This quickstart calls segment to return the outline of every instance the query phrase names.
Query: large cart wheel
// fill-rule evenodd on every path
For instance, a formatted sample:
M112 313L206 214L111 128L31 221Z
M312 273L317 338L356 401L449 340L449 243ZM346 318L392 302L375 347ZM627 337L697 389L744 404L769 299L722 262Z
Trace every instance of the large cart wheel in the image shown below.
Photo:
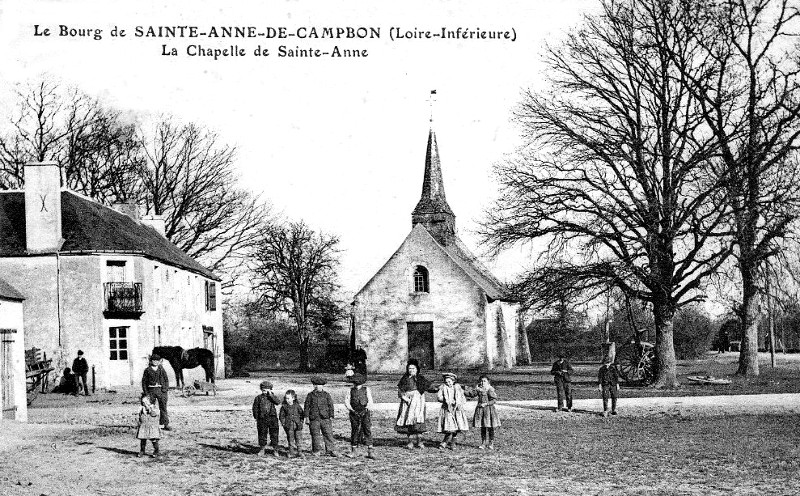
M651 384L655 378L655 352L653 344L645 342L638 343L634 342L628 342L621 347L617 353L617 362L620 375L624 378L626 382L646 384Z

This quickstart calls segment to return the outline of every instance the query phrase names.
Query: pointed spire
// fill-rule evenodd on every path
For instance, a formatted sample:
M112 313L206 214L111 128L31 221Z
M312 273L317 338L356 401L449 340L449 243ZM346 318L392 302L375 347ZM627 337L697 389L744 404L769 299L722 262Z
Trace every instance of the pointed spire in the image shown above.
M415 211L422 209L427 212L434 210L443 210L452 214L452 212L446 200L440 159L435 132L430 128L427 145L424 174L421 198Z
M446 200L440 158L435 133L431 127L429 133L426 153L424 174L421 198L412 213L412 226L421 223L443 244L449 244L455 234L455 216ZM432 98L435 94L435 89L431 94Z

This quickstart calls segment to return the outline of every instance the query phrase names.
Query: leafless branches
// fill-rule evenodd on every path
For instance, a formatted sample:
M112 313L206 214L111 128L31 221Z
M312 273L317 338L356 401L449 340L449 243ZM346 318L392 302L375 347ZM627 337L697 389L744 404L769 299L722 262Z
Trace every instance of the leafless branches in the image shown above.
M302 222L275 223L267 227L259 241L256 253L254 270L255 278L253 287L268 309L288 313L294 320L301 352L301 367L306 368L310 367L308 351L312 334L317 330L312 323L313 318L323 318L332 309L333 295L336 289L336 270L338 266L339 239L335 236L315 232Z
M763 281L769 262L779 256L783 242L794 228L800 209L800 192L797 187L800 171L797 152L800 145L800 60L797 54L800 46L794 38L800 27L800 12L796 3L786 0L729 0L718 5L705 5L702 29L686 29L685 47L710 61L714 78L697 77L684 67L685 85L695 96L702 110L702 116L719 146L721 163L727 175L724 185L732 214L728 220L738 268L741 291L738 309L744 332L738 374L758 376L757 331L760 318L759 294L763 294ZM686 27L685 18L677 25Z
M16 108L0 138L0 188L20 188L24 182L23 165L30 161L55 160L61 167L64 185L108 205L117 202L136 202L146 213L164 216L167 238L212 270L225 274L224 288L240 276L244 259L251 254L259 227L271 215L269 207L256 196L237 185L235 148L219 141L216 134L198 125L180 123L169 117L161 117L150 130L134 117L107 106L76 89L66 88L52 80L46 79L22 87L15 94Z
M652 305L657 329L658 385L675 385L675 358L672 340L672 317L679 306L701 299L705 277L715 272L730 253L730 247L722 242L728 210L721 182L726 175L710 173L717 164L717 146L703 118L696 96L685 87L683 71L676 59L692 69L693 77L702 78L710 69L682 46L673 18L682 14L668 3L655 1L603 2L603 14L586 18L580 29L568 35L561 45L548 48L546 59L551 90L548 94L527 92L516 115L527 143L517 159L500 165L496 171L505 192L484 223L487 242L496 249L538 238L547 240L549 244L536 269L523 280L533 296L544 301L565 291L574 295L598 293L612 286Z

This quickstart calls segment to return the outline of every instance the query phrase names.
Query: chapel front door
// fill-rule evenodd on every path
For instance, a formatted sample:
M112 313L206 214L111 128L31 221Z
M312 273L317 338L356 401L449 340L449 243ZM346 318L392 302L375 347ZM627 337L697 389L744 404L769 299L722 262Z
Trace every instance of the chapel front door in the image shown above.
M407 322L408 334L408 359L414 358L419 361L421 369L432 370L435 364L434 355L433 322Z

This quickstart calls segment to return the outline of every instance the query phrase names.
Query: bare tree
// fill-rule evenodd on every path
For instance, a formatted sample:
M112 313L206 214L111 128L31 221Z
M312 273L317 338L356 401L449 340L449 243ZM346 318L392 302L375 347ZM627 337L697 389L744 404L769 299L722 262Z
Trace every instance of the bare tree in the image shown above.
M16 108L0 141L0 188L20 188L24 182L23 167L26 162L52 160L61 166L64 184L74 190L108 203L124 200L134 195L140 165L138 146L135 141L133 124L124 122L120 112L107 108L97 99L87 95L75 88L68 88L51 79L45 78L40 81L22 86L15 92Z
M701 21L700 27L686 29L686 47L708 62L714 69L705 78L685 70L687 85L701 105L704 119L718 142L732 214L730 224L741 288L737 311L744 331L737 375L758 376L758 329L761 316L760 301L764 293L764 279L769 261L781 253L781 242L791 231L800 211L800 191L797 187L800 171L796 153L800 144L800 61L797 55L800 45L792 40L800 27L800 11L797 3L789 0L728 0L717 5L707 4L693 12L693 22Z
M682 52L678 33L671 26L670 17L678 14L670 3L656 0L626 1L602 1L602 14L586 17L582 26L556 47L548 47L545 58L550 93L527 92L515 119L523 127L526 144L519 157L496 168L504 192L484 224L484 238L496 250L521 242L544 238L548 244L536 267L521 282L545 300L564 291L592 296L614 287L652 306L656 331L657 387L677 386L672 317L680 306L703 299L703 283L729 255L731 249L718 239L726 215L719 177L708 173L708 164L715 159L715 147L692 94L686 89L674 59L693 56ZM700 63L693 68L700 74L707 69Z
M257 249L253 270L255 275L254 289L270 310L289 313L295 324L300 352L300 368L304 370L310 368L309 351L312 335L322 330L311 324L313 320L325 322L337 290L336 273L338 265L339 241L336 236L315 232L302 222L290 222L283 224L273 224L265 228Z
M235 168L235 149L219 141L216 134L195 124L180 124L169 118L162 118L151 133L140 132L139 138L145 160L141 178L140 199L148 213L164 216L166 236L181 249L204 262L212 270L232 270L237 266L242 266L242 258L249 254L257 238L259 228L269 215L269 208L257 197L238 186Z

